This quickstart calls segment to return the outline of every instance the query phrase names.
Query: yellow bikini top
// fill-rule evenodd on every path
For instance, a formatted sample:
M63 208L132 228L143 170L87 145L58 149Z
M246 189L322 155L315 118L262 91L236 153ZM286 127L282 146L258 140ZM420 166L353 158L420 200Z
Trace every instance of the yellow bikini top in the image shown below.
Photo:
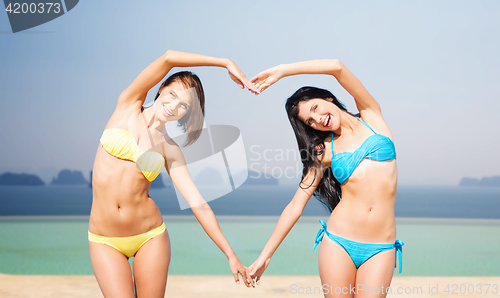
M126 130L118 128L105 129L101 137L100 141L104 149L110 154L118 158L128 160L135 162L147 180L151 182L157 177L164 166L164 157L160 154L156 152L147 152L141 153L135 140L130 133Z

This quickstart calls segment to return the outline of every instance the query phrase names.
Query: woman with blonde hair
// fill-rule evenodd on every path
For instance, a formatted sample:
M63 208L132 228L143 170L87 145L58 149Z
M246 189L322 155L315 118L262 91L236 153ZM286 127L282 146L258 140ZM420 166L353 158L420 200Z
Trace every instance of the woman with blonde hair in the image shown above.
M164 297L170 260L170 242L160 211L148 193L151 184L164 166L177 189L190 206L195 216L207 234L228 258L230 268L236 282L239 283L239 273L248 287L254 283L246 274L246 268L242 265L223 234L211 209L201 196L189 175L183 155L178 145L169 137L164 125L168 121L177 121L187 134L186 146L193 143L200 135L203 124L204 106L205 102L203 89L199 77L186 71L172 75L161 84L153 105L147 108L142 108L148 91L163 79L166 74L174 67L213 66L227 68L230 77L242 88L247 87L252 91L256 91L237 66L231 60L169 50L143 70L133 82L118 97L116 108L106 126L97 149L92 175L93 200L89 224L89 248L92 267L104 297ZM129 257L134 257L132 272L128 261Z

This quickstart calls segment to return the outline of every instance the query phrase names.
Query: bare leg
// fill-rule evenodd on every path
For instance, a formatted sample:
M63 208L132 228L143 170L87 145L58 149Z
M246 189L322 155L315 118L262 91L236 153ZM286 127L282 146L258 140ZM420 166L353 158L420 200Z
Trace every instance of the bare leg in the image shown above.
M109 298L115 297L124 298L134 298L134 291L132 274L128 260L121 252L107 245L93 242L89 242L89 248L91 263L96 278L104 297Z
M335 242L325 235L321 243L320 247L318 260L319 264L319 271L323 289L323 292L327 298L334 297L353 297L354 295L351 289L355 287L356 272L356 268L352 260L347 252Z
M356 281L358 290L356 297L368 298L384 298L387 294L386 290L390 285L393 276L395 263L395 249L391 249L374 255L359 267L356 277Z
M155 237L144 244L136 254L133 262L134 276L136 285L137 295L138 298L146 297L149 298L155 298L153 297L163 298L165 294L169 263L171 254L169 237L167 231Z

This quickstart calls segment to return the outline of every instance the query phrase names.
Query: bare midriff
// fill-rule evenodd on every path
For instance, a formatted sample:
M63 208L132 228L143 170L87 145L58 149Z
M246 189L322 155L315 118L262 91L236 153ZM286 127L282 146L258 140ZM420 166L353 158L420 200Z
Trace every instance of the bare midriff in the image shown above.
M92 179L93 199L89 225L89 231L98 235L112 237L119 237L132 236L147 232L161 225L163 221L161 214L157 206L151 198L148 193L151 184L137 167L134 162L117 158L111 155L99 144L94 162Z
M328 226L328 231L338 236L346 238L354 241L368 243L394 243L396 239L396 228L394 210L397 186L397 168L395 159L388 161L376 161L364 159L345 183L341 185L342 198L331 214L327 224Z

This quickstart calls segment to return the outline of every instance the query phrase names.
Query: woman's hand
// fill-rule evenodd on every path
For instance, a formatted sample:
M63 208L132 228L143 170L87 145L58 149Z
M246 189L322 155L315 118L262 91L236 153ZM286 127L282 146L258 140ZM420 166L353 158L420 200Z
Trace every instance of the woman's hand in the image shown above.
M252 93L257 93L256 87L251 83L250 82L243 73L233 61L229 60L226 67L229 75L232 80L237 83L240 88L244 89L245 85Z
M250 276L253 280L254 278L257 285L261 284L260 283L260 279L262 275L267 268L270 262L271 258L267 258L267 259L259 257L252 265L248 267Z
M249 273L248 269L245 266L244 267L236 256L229 258L229 264L230 268L235 280L236 284L239 284L239 278L238 274L240 274L243 279L244 282L247 287L255 287L255 286L254 282Z
M257 93L258 94L259 94L273 84L283 77L282 74L280 65L279 65L272 68L266 70L260 73L253 78L252 77L251 81L255 86Z

